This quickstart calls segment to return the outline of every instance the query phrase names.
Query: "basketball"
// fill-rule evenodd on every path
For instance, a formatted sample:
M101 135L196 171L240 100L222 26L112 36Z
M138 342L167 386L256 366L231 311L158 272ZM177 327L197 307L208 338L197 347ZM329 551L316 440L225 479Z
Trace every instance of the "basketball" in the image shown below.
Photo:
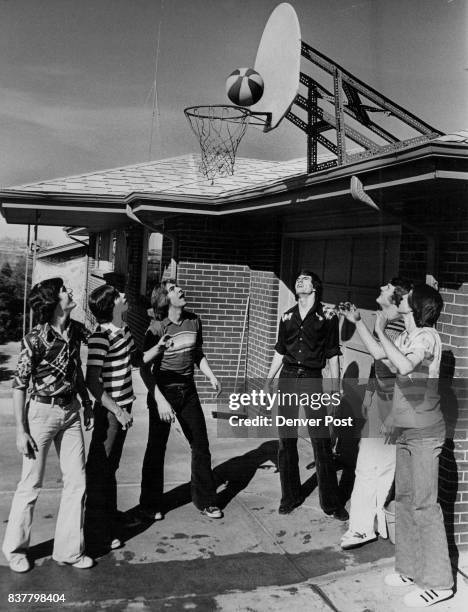
M263 94L264 86L263 80L260 74L251 68L239 68L232 72L227 79L226 84L226 92L228 97L232 103L238 106L250 106L259 101Z

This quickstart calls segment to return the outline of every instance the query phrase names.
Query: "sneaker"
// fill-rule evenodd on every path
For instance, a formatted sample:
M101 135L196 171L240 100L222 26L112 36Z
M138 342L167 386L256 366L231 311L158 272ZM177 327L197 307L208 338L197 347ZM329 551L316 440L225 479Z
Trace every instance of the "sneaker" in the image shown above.
M122 545L122 541L118 538L113 538L110 543L109 546L109 547L111 550L115 550L121 548L123 544Z
M343 550L348 550L352 549L357 548L369 542L377 541L377 537L375 533L356 532L348 531L342 537L340 545Z
M348 520L349 519L349 515L347 511L344 507L341 507L333 511L325 511L324 509L325 514L343 522Z
M419 588L405 595L403 601L407 607L418 608L428 607L445 600L449 598L454 594L452 589L443 590L441 589L421 589Z
M140 526L145 523L148 523L163 520L164 516L161 512L156 512L148 510L141 508L137 508L136 510L122 517L121 522L124 528L132 528Z
M410 586L414 584L414 580L407 576L395 572L385 576L384 581L386 585L394 587L406 586Z
M210 518L216 519L220 519L224 516L222 512L218 507L214 506L210 506L205 508L200 512L204 515Z
M58 565L63 566L68 565L77 569L88 569L94 567L94 560L90 557L83 555L78 561L74 562L57 561Z
M159 512L151 511L140 508L138 511L138 515L144 520L151 521L158 521L163 520L164 516L162 512Z
M281 503L278 509L278 513L283 515L290 514L293 510L302 505L305 500L305 497L301 496L298 500L292 503L286 504L288 503Z
M349 518L349 514L346 509L343 507L334 511L332 517L340 521L347 521Z
M29 571L31 568L31 564L25 556L15 556L10 560L9 565L11 570L18 573L23 573Z

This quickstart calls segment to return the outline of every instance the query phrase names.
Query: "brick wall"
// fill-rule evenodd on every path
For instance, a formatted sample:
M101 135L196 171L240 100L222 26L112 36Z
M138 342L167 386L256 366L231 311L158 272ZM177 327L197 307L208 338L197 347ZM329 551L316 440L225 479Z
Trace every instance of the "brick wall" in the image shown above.
M145 229L141 226L133 225L127 229L127 242L128 266L125 286L125 290L129 304L129 309L127 315L127 321L135 341L137 347L142 348L144 335L149 323L149 318L147 314L147 310L150 305L146 301L145 297L140 295L140 288L142 261L142 254Z
M178 247L178 261L177 274L178 280L187 292L189 307L202 317L204 334L204 349L211 366L216 375L226 379L232 384L236 376L243 382L246 375L258 375L266 373L268 354L272 349L276 332L276 317L278 282L271 271L272 259L278 259L278 253L271 254L278 241L271 238L273 232L263 225L264 232L258 233L258 224L247 220L224 220L204 218L179 219L169 220L166 226L171 235L176 238ZM203 377L198 375L197 380L202 400L209 403L213 397ZM250 304L246 319L247 298L250 294ZM243 329L244 339L241 347Z
M432 233L437 239L437 258L430 262L430 249L421 236L403 228L401 246L400 273L412 278L416 282L424 282L426 271L437 280L444 303L444 308L437 325L443 345L443 352L440 387L442 408L447 423L447 442L440 459L439 486L439 497L444 513L449 543L452 548L468 546L468 393L467 385L468 365L468 233L465 202L466 195L462 194L458 197L432 204L420 203L406 207L405 211L408 221Z
M162 253L164 277L170 276L170 265L174 243L177 263L177 279L186 290L189 308L201 316L203 324L204 349L214 373L232 383L237 376L242 383L246 377L265 377L273 355L277 326L277 310L279 286L278 275L280 260L280 231L276 220L261 222L260 233L258 220L218 219L194 216L169 219L166 223L166 230L170 238L164 239ZM128 268L125 285L130 307L126 318L139 348L149 321L146 311L148 306L140 294L140 276L144 229L135 225L127 229ZM111 271L104 273L96 267L95 259L90 257L89 290L114 279ZM210 401L214 397L203 375L197 374L197 381L202 401ZM95 322L88 310L88 319L90 326ZM250 302L246 320L247 296ZM93 238L89 252L94 253ZM244 338L241 350L243 329Z
M406 278L414 280L414 282L425 282L427 264L428 248L427 240L420 234L405 226L403 226L401 230L400 255L400 275Z
M249 259L251 267L250 282L250 294L251 298L249 324L248 365L247 370L248 377L252 379L264 378L267 374L273 356L277 335L277 315L279 296L279 275L281 252L281 228L278 221L273 220L269 222L262 222L262 232L255 231L259 223L252 222L252 239L250 243Z

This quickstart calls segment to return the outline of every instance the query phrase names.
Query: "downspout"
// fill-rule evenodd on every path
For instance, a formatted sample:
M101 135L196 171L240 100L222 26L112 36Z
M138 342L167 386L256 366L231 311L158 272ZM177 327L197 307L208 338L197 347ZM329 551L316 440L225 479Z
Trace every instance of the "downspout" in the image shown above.
M177 274L177 269L176 256L178 245L178 241L177 236L166 231L164 225L164 220L162 225L162 229L160 225L154 225L149 223L143 222L134 214L130 206L127 203L126 208L126 213L129 218L136 223L142 226L148 230L152 232L157 232L170 239L172 244L171 261L171 277L176 278Z

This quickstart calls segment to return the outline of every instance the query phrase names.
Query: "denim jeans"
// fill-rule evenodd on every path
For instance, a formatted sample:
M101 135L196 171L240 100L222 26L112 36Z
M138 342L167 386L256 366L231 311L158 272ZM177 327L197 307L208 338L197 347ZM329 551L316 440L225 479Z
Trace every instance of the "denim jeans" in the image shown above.
M80 405L75 398L69 406L62 407L30 401L28 415L29 431L38 448L34 458L23 457L22 475L13 499L3 545L3 552L9 561L18 556L24 557L29 545L34 509L42 484L48 451L53 441L59 458L63 481L63 487L56 524L53 552L53 557L56 561L72 563L78 561L83 554L84 547L83 536L83 505L85 492L84 445L79 411Z
M199 510L216 504L216 487L211 466L211 458L205 420L194 382L171 384L164 386L160 384L160 390L173 409L184 434L191 447L191 487L192 501ZM165 453L171 424L161 421L155 402L149 402L149 430L147 446L143 462L140 504L143 509L153 512L164 512L163 502L164 480L164 465Z
M444 441L443 436L424 438L424 430L420 431L418 437L413 437L415 429L402 430L397 442L396 467L396 556L395 568L397 572L412 578L419 588L450 589L453 585L453 579L448 551L448 547L442 512L438 500L438 479L439 457Z
M327 427L317 428L309 428L309 434L313 449L321 508L327 513L332 513L344 505L340 497L333 452L333 447ZM281 427L279 434L278 467L280 475L281 489L281 504L286 506L293 505L301 500L301 487L297 446L297 430L285 430ZM280 386L282 392L297 393L312 393L322 392L321 370L308 370L301 368L283 366L280 375ZM324 410L314 411L306 408L306 418L323 418L326 414ZM284 412L289 418L297 418L299 410L298 405L287 408Z
M95 404L94 410L95 420L86 466L87 491L86 504L86 523L85 528L87 543L95 544L96 537L106 542L119 535L116 528L117 506L117 491L116 472L119 466L127 430L123 430L121 424L113 414L100 404ZM132 410L130 406L126 410Z

